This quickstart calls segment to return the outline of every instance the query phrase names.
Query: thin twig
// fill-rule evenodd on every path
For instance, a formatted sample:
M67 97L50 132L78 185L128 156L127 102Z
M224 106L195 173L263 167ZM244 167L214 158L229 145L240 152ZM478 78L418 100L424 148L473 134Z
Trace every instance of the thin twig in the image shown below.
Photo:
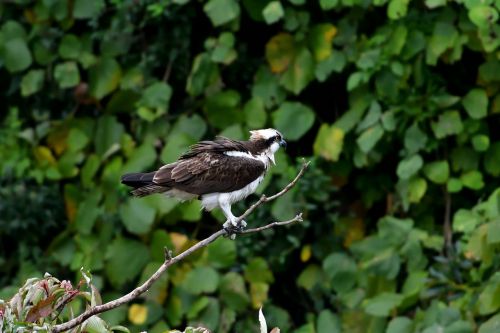
M168 62L163 76L162 79L163 82L167 83L170 77L173 64L176 58L177 54L178 53L173 53L175 54L172 54Z
M237 233L239 234L248 234L258 232L278 226L283 226L296 222L301 222L303 221L302 217L302 213L300 213L293 218L287 221L275 222L273 222L264 226L245 230Z
M104 312L108 311L131 301L149 290L149 289L169 267L185 258L194 252L210 244L220 237L228 234L225 229L221 229L203 240L197 243L175 257L171 257L171 252L165 247L165 260L155 273L147 279L144 283L125 295L101 305L98 305L90 308L78 316L64 323L54 326L51 331L53 333L63 332L71 329L79 325L92 316ZM290 190L297 182L304 173L310 162L304 161L301 169L293 181L280 191L274 195L269 197L263 196L254 204L247 209L236 221L241 221L263 203L273 200L281 196ZM302 221L302 214L300 213L291 220L280 222L273 222L264 226L240 232L237 234L246 234L258 232L274 227L287 225L296 222Z

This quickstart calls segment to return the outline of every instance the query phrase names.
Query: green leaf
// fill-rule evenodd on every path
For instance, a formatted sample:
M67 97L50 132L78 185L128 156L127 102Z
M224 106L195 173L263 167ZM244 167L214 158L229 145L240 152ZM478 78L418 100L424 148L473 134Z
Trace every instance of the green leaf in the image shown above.
M239 107L241 99L240 94L234 90L226 90L213 95L208 98L205 104L204 110L210 123L220 129L224 129L236 123L242 123L244 119L244 114Z
M430 9L433 9L438 7L445 6L447 0L425 0L425 2L426 6Z
M474 148L475 151L479 152L483 152L488 150L490 144L490 140L488 136L480 134L479 134L472 137L472 144Z
M427 183L424 178L418 177L412 177L408 184L408 198L409 202L414 203L419 203L425 194L427 189Z
M336 7L338 3L338 0L319 0L320 6L322 9L322 10L326 11L332 9Z
M373 101L371 104L369 109L367 113L361 122L359 122L357 127L356 130L358 132L362 131L376 124L380 119L382 114L380 105L377 101Z
M390 0L387 11L387 14L390 19L395 20L399 19L406 16L408 9L409 0Z
M89 70L89 88L91 95L98 99L102 98L115 90L119 85L122 73L120 66L116 60L112 58L103 58L98 61L96 65L92 66Z
M31 70L26 74L24 75L21 81L21 96L28 96L40 91L43 85L45 75L43 70Z
M119 211L120 217L128 232L139 235L145 234L149 232L154 221L156 213L155 214L155 209L148 205L144 200L137 199L131 198L133 199L127 201L127 203L121 205Z
M170 163L176 161L187 149L190 145L195 143L196 140L194 140L189 136L185 134L178 134L174 135L170 135L167 144L163 148L160 155L160 159L165 163Z
M78 68L76 62L66 62L61 64L56 65L54 69L54 77L58 84L60 88L64 89L73 87L77 85L80 81L80 76Z
M426 147L427 143L427 135L422 131L420 129L417 123L415 123L410 127L409 127L405 133L404 142L405 147L410 154L415 153L422 149Z
M172 95L172 89L169 85L164 82L156 82L144 89L141 98L137 103L137 105L139 108L139 116L148 121L152 121L163 115L168 111L170 99Z
M75 224L77 229L80 234L86 235L90 234L95 223L97 219L102 213L102 208L98 206L101 199L101 192L93 192L78 205L78 209L76 213L75 220Z
M487 151L490 145L490 139L488 136L481 134L477 134L472 137L472 147L473 145L475 151L480 152Z
M449 111L440 115L437 121L432 123L432 128L436 138L441 139L447 136L453 135L461 133L463 129L463 125L461 120L460 115L457 111Z
M461 181L459 179L455 178L450 178L447 183L447 188L448 192L453 193L455 193L460 192L463 186Z
M59 55L64 59L68 59L77 60L79 57L82 50L82 46L77 36L69 34L63 37L60 43L58 51Z
M126 163L123 167L123 172L133 172L139 170L144 170L148 168L153 164L156 159L156 152L153 146L149 143L145 143L134 150Z
M307 106L297 102L284 102L277 111L272 113L273 124L275 128L282 132L286 140L294 141L299 139L310 129L313 124L315 119L315 112Z
M319 314L316 324L316 333L341 333L341 322L338 316L334 314L328 310L322 310Z
M406 317L394 317L389 323L387 327L386 333L413 333L413 325L412 320Z
M450 171L448 162L444 160L445 161L437 161L426 164L423 170L427 178L433 182L439 184L444 184L448 180Z
M273 274L269 268L268 263L264 259L260 257L252 258L244 269L244 274L245 278L248 282L255 283L272 283L274 280Z
M81 130L77 128L71 128L70 130L67 138L68 150L74 152L81 150L87 145L90 139L89 138L84 131Z
M205 12L212 22L213 26L219 26L229 22L236 18L240 15L240 8L238 3L234 0L209 0L203 8Z
M356 63L356 64L359 69L366 70L373 68L379 63L380 53L381 55L381 50L378 48L374 49L371 49L364 52L360 54L359 58Z
M181 115L177 121L174 125L171 130L170 135L186 135L190 137L193 141L199 141L205 134L207 129L207 125L205 121L201 116L197 114L189 115Z
M116 120L116 117L107 115L99 117L97 124L97 128L95 134L94 142L96 149L96 153L101 157L107 156L109 154L120 148L120 140L124 131L124 126Z
M145 245L138 241L122 238L117 238L110 243L107 247L106 256L107 261L105 266L106 274L109 280L115 288L120 288L126 283L135 279L149 261L149 251Z
M490 174L496 177L500 175L500 142L494 142L490 147L485 154L484 163L485 170Z
M344 137L344 133L341 129L334 126L330 126L327 124L323 124L320 128L313 145L314 153L316 155L318 155L328 160L333 161L337 161L341 152L343 147Z
M272 72L275 73L280 73L285 71L293 60L295 55L295 43L294 39L292 35L288 33L279 33L271 38L266 44L265 53L266 59Z
M497 10L493 7L485 5L481 5L479 4L471 8L468 12L469 19L477 26L482 29L486 29L487 28L498 20L499 15Z
M350 75L347 81L347 91L351 91L358 87L362 84L367 82L368 78L367 74L366 73L357 71L359 72L355 72Z
M195 57L193 64L191 68L191 72L188 78L186 88L189 94L195 96L199 95L204 92L207 87L209 87L217 82L219 75L218 67L210 58L207 53L202 53Z
M262 128L265 126L267 119L267 115L265 109L263 100L259 97L252 97L244 106L243 111L245 115L246 122L249 128L256 129Z
M466 96L463 98L462 103L465 109L471 118L475 119L479 119L483 118L487 115L488 109L488 98L486 92L482 89L473 89L468 92Z
M500 307L500 283L498 280L498 272L490 281L484 289L479 296L478 301L478 309L480 315L484 315L491 314L497 311Z
M84 165L83 166L81 172L81 181L83 185L85 188L89 188L93 184L94 178L95 175L99 168L100 164L100 160L98 156L94 154L90 154L87 158Z
M214 292L217 288L219 281L219 275L216 270L210 267L200 266L202 267L197 267L192 270L188 272L182 285L189 293L194 294L209 293Z
M479 328L478 333L495 333L499 332L500 328L500 314L495 314L497 315L493 316L479 326Z
M0 55L0 59L3 58L3 62L8 71L12 73L18 72L22 71L26 69L31 65L32 61L32 57L29 49L27 45L25 40L20 38L14 38L9 40L5 41L2 47Z
M468 188L475 190L478 190L484 187L484 183L482 174L478 171L476 170L472 170L461 175L460 179L463 185Z
M314 327L313 323L309 323L301 326L292 332L295 333L315 333Z
M355 261L344 253L333 253L327 256L323 262L323 269L327 275L330 279L332 287L336 292L340 293L344 293L350 291L354 287L356 283L358 270Z
M487 227L488 227L487 232L487 241L489 245L496 244L500 243L500 221L493 221L489 223L488 222Z
M207 261L214 267L219 269L222 268L229 268L235 263L236 259L236 247L235 242L229 239L225 238L219 238L218 240L208 246L207 257Z
M462 232L468 234L472 232L479 225L480 221L479 217L472 211L464 209L459 209L455 214L453 218L453 230L456 232Z
M381 138L383 137L384 131L380 124L377 124L367 129L357 138L356 142L359 148L365 153L370 152Z
M415 154L400 161L397 168L397 174L400 179L408 179L419 171L423 165L423 161L422 157L418 154Z
M316 285L324 282L324 275L322 270L318 265L312 264L314 265L309 265L302 271L297 279L297 285L309 291L311 291Z
M96 316L92 316L84 322L81 329L86 332L91 333L105 333L109 332L106 322L102 319Z
M479 68L479 78L480 80L488 83L496 81L500 81L500 61L499 61L495 59L491 59L489 60L484 62Z
M373 298L366 301L364 305L365 312L371 315L376 316L384 317L389 316L392 310L401 304L403 300L403 296L399 294L386 292L382 292Z
M320 24L313 26L310 32L310 36L308 41L314 56L316 62L320 62L325 60L329 58L332 54L333 49L332 46L332 41L337 32L336 27L332 24L327 23L323 24Z
M425 290L428 277L428 273L425 271L412 271L408 276L403 285L402 292L405 297L410 297L419 295L422 290Z
M264 8L262 12L265 21L268 25L271 24L275 23L281 19L284 15L284 10L282 6L280 1L270 1Z
M297 95L314 79L314 60L311 54L311 52L305 47L298 51L293 60L291 64L286 71L282 74L281 78L280 83L285 89L292 92Z
M6 39L6 40L18 38L25 40L27 40L27 34L24 28L19 22L13 20L9 20L4 23L3 24L0 31L0 36Z
M84 19L93 18L99 16L102 10L105 8L105 4L104 0L94 0L90 1L84 0L75 0L73 7L73 17L77 19Z
M204 327L205 327L212 332L217 332L217 330L220 320L221 313L219 301L214 298L209 298L209 303L207 307L202 311L197 319L194 324L202 326L202 328L193 329L193 333L203 333ZM187 330L186 333L190 333Z
M336 51L332 51L331 55L326 59L316 63L315 74L316 79L320 82L324 82L330 75L334 71L338 73L342 72L347 62L346 57L342 52L334 50Z
M427 64L432 65L436 65L438 58L448 49L454 46L455 42L459 35L455 27L450 23L439 20L435 23L433 33L428 44L426 56L426 60Z
M250 301L249 295L246 288L245 283L241 275L237 273L233 272L229 272L221 279L220 288L220 292L221 300L230 308L235 310L239 312L245 310L248 305Z

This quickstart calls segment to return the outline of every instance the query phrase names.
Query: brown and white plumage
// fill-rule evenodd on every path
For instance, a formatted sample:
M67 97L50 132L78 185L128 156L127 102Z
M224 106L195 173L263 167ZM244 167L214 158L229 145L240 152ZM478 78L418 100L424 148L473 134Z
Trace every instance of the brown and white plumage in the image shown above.
M280 132L273 129L251 131L250 141L238 141L225 138L218 138L213 141L202 141L194 145L175 162L165 165L156 171L147 173L133 173L122 176L122 183L135 188L131 194L140 197L155 193L163 193L182 200L186 200L198 198L202 201L202 206L207 210L211 210L217 207L221 208L227 219L225 227L235 226L236 217L231 213L231 205L253 193L262 180L269 167L275 163L274 154L281 146L287 146Z

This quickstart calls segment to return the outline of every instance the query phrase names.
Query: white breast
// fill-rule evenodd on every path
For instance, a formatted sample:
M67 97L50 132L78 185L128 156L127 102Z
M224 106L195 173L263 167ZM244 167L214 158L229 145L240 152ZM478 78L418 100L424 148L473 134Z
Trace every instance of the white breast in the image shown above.
M219 206L219 201L225 202L229 202L230 205L241 200L254 193L259 185L262 181L265 175L263 174L253 181L244 187L238 190L230 192L224 193L214 193L203 195L201 199L203 208L209 211Z

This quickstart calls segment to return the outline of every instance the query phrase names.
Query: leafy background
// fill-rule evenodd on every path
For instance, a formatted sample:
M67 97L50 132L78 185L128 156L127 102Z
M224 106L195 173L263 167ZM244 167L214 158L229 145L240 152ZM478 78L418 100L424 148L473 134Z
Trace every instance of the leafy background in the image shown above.
M0 3L0 90L2 95L0 146L0 298L10 298L28 277L41 276L47 271L61 279L78 280L81 266L91 271L105 301L132 289L162 262L164 244L178 252L221 227L222 214L201 213L197 202L178 204L159 195L135 201L118 182L124 172L149 170L176 159L191 143L220 134L237 139L247 138L247 130L275 126L289 139L289 150L278 153L277 164L258 191L272 193L293 178L302 155L314 162L297 189L248 218L250 227L304 211L305 223L231 241L223 238L170 270L142 300L101 315L107 322L154 333L200 323L217 332L257 332L257 310L262 304L270 327L279 326L285 332L411 332L484 333L500 331L500 196L500 138L498 133L500 105L499 1L391 0L208 0L108 0L15 0ZM255 197L234 208L240 213Z

